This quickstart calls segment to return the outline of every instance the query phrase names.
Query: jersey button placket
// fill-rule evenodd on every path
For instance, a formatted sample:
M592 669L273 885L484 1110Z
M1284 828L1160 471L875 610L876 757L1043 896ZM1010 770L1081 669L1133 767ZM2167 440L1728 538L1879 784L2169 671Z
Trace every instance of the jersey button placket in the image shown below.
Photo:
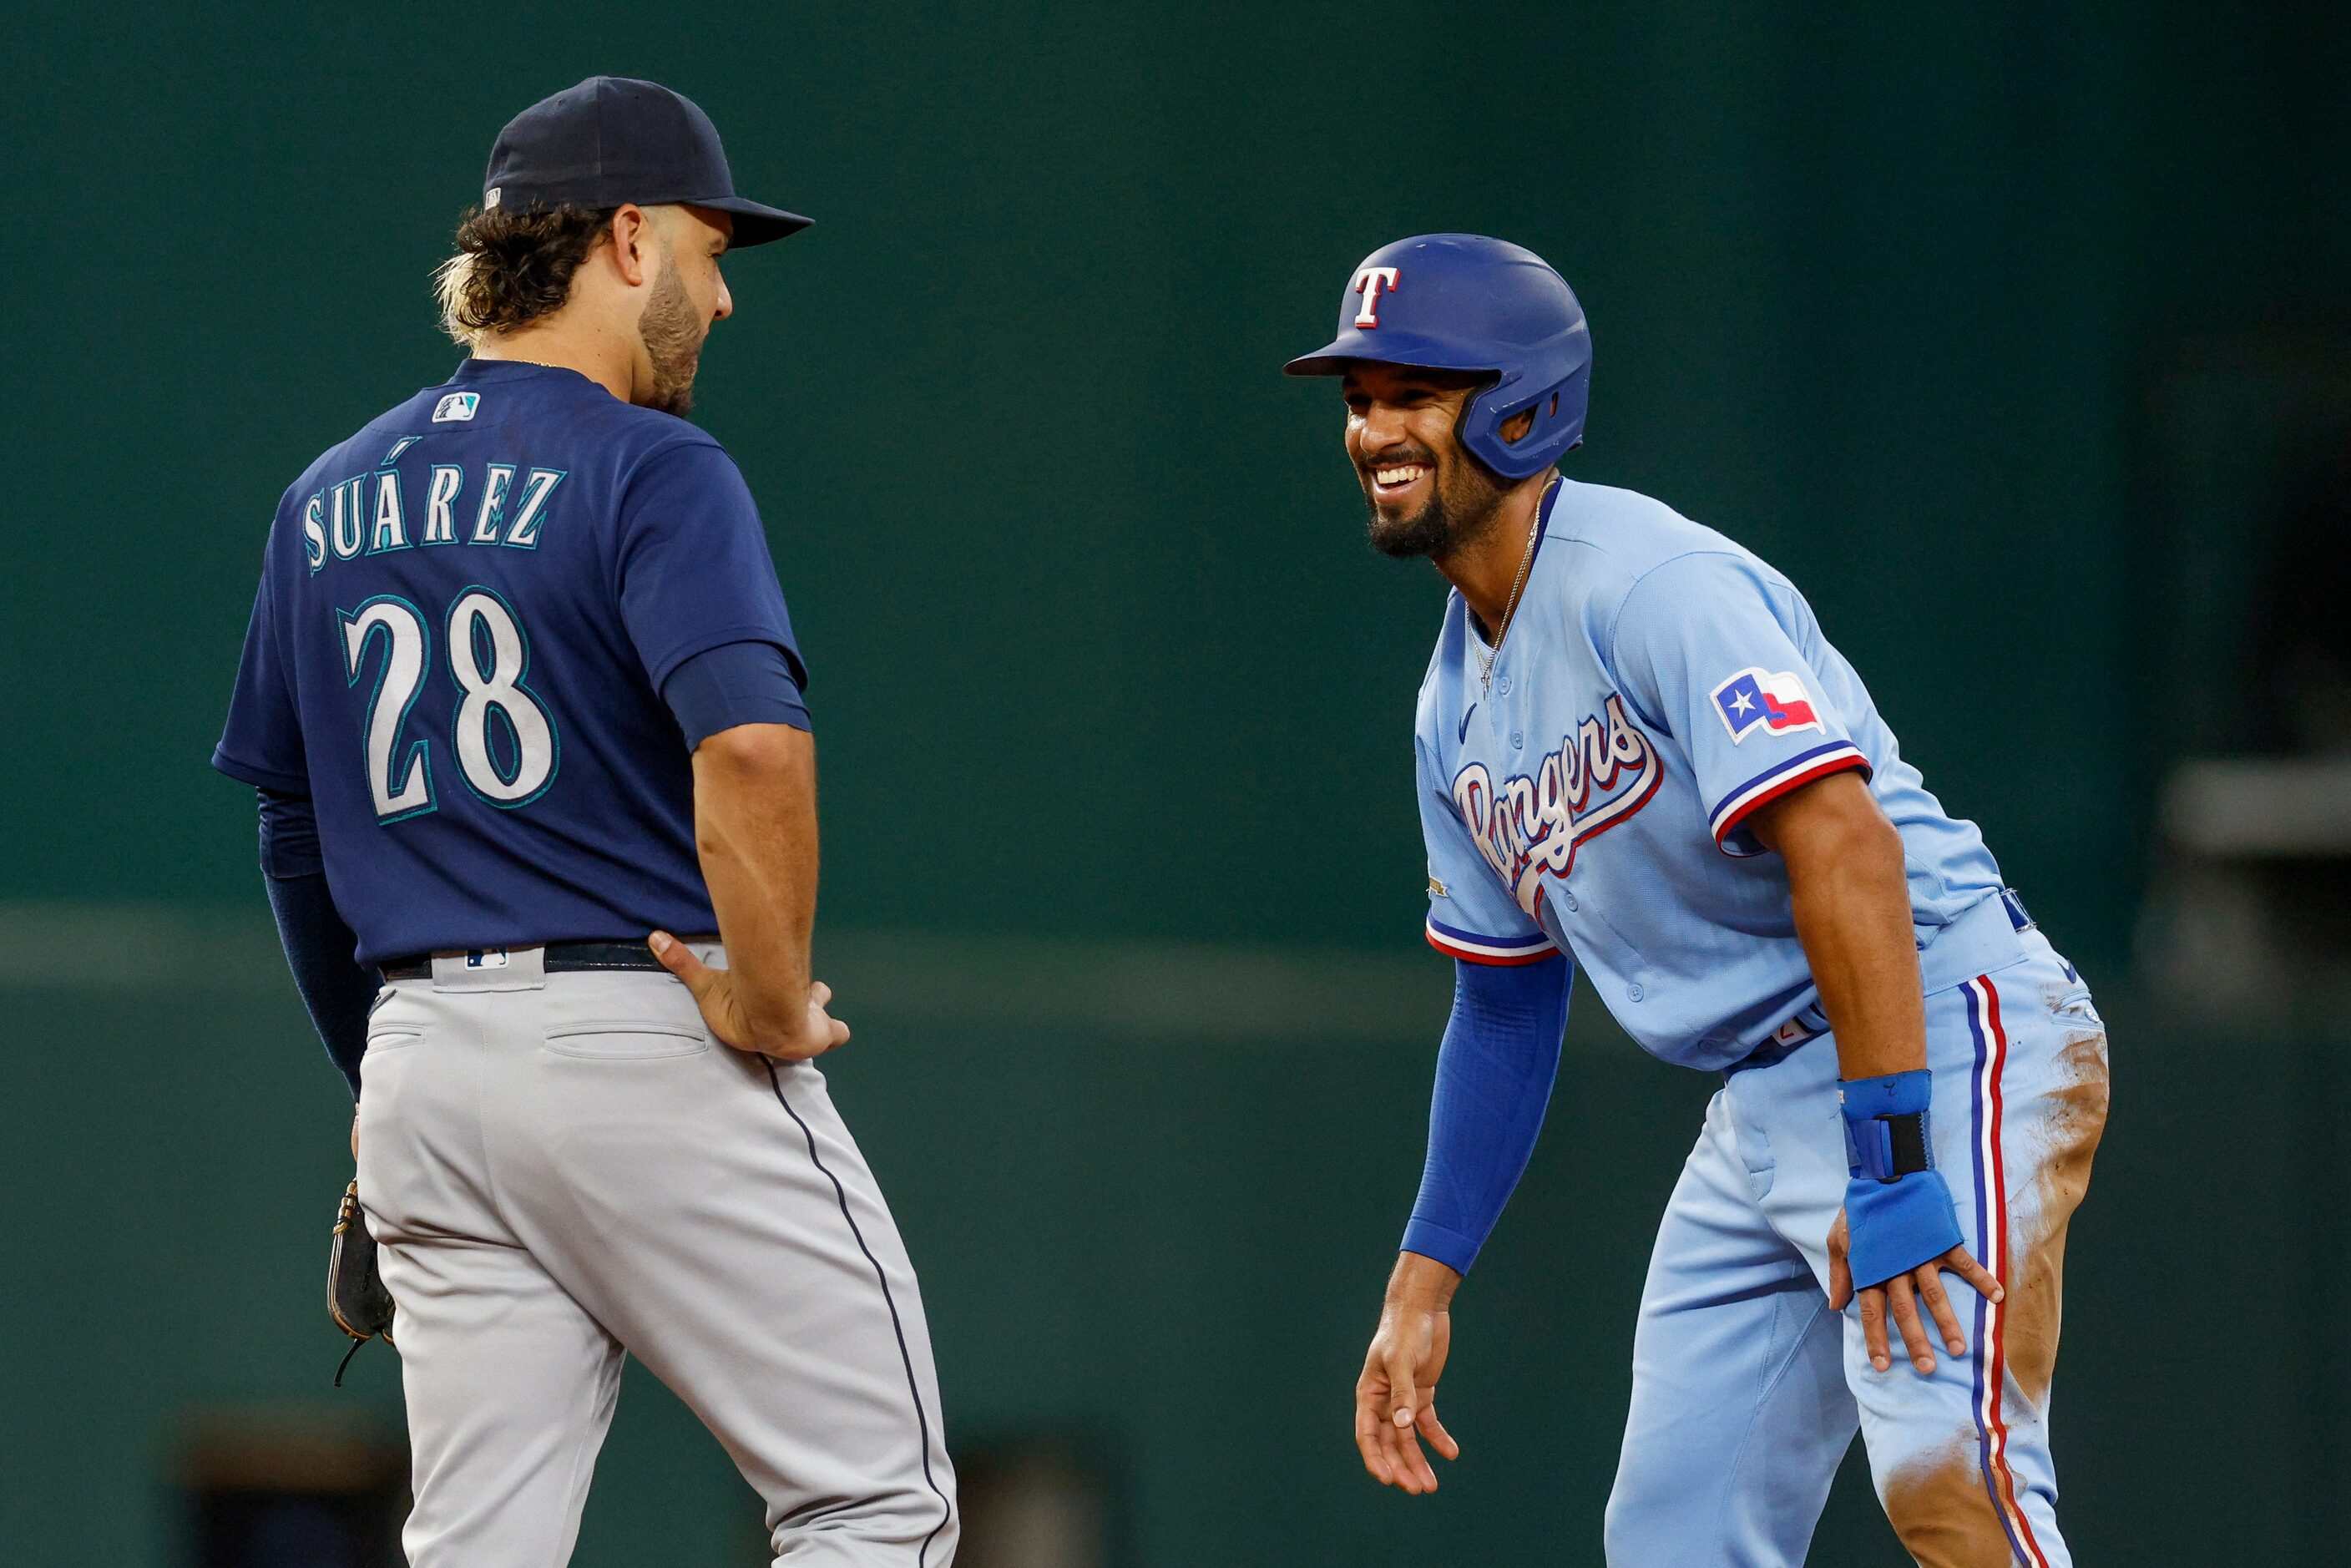
M1637 1004L1644 999L1646 994L1643 987L1637 982L1628 986L1627 994L1630 1000Z

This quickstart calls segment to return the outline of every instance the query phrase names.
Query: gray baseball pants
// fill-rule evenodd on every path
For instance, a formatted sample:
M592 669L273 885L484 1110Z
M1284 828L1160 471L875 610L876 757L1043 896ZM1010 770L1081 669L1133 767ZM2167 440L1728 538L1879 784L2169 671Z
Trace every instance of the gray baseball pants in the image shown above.
M413 1462L414 1507L402 1536L412 1568L559 1568L571 1554L595 1458L612 1416L624 1355L634 1354L695 1411L762 1498L778 1568L948 1568L959 1527L925 1323L912 1268L884 1200L812 1064L772 1063L713 1041L685 987L664 973L543 973L538 948L434 960L434 977L388 984L371 1017L360 1110L359 1184L396 1313Z

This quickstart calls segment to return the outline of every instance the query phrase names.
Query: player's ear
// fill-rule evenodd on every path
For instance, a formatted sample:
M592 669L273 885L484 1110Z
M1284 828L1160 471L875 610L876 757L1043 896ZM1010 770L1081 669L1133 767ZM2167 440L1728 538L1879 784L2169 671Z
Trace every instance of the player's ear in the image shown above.
M613 263L625 284L632 288L641 287L655 274L658 241L651 214L634 204L623 204L612 213L608 232Z

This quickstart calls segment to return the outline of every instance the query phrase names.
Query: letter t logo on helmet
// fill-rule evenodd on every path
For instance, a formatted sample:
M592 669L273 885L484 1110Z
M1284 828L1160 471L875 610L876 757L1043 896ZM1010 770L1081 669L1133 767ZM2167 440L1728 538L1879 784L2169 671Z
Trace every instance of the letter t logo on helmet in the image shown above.
M1562 276L1533 251L1488 236L1448 233L1411 236L1375 250L1353 270L1340 306L1337 336L1327 345L1284 366L1291 375L1340 376L1357 361L1472 373L1485 382L1463 408L1458 436L1465 448L1496 474L1515 481L1548 470L1582 441L1587 411L1593 342L1583 308ZM1529 416L1511 437L1502 434L1521 414ZM1414 288L1401 289L1401 274L1414 272Z
M1364 297L1362 306L1353 319L1353 324L1359 328L1374 329L1379 325L1377 316L1380 295L1384 289L1391 293L1398 288L1399 268L1393 267L1367 267L1359 270L1354 278L1352 291Z

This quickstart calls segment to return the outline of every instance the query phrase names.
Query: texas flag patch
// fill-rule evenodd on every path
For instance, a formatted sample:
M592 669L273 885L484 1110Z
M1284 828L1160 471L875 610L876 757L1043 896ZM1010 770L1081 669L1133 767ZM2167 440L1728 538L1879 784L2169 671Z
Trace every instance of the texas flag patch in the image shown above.
M1756 666L1737 672L1712 690L1711 698L1735 745L1759 727L1768 734L1782 735L1806 730L1825 731L1798 673L1769 673Z

